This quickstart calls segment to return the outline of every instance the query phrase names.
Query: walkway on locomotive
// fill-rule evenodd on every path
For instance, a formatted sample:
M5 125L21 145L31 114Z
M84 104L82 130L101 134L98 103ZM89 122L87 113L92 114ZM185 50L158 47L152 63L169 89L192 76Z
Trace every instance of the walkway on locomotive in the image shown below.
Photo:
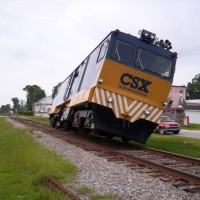
M92 101L98 104L111 108L117 118L125 118L133 122L140 118L146 119L153 122L158 122L162 113L163 103L165 102L172 84L175 68L176 56L171 52L153 44L147 43L133 36L119 32L113 32L109 45L104 64L98 79L99 80Z

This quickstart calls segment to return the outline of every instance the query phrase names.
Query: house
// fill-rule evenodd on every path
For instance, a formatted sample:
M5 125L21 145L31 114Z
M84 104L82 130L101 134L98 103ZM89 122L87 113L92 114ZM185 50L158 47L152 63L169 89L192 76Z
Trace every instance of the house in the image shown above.
M186 86L172 86L170 92L168 96L168 106L166 106L163 112L163 115L165 115L169 116L176 121L181 122L183 122L185 116L189 117L189 123L193 123L200 124L200 99L192 100L186 100Z
M168 96L168 104L165 108L163 114L169 116L176 121L180 122L184 122L183 121L185 114L184 112L185 110L184 106L186 101L186 86L172 86L170 92Z
M35 116L48 117L48 114L50 109L52 105L52 98L51 96L48 96L44 97L38 101L33 104L33 111Z
M193 100L186 100L185 111L185 115L189 117L189 123L200 124L200 99L197 99Z

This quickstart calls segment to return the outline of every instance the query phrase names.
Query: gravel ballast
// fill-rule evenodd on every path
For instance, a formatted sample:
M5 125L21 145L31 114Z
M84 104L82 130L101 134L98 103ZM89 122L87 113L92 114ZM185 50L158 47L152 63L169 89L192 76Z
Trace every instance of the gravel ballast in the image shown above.
M119 164L115 162L106 161L108 160L103 157L99 157L93 153L84 150L59 139L46 134L40 131L32 132L35 139L41 144L45 146L49 149L55 152L64 159L69 160L77 166L79 170L78 174L75 180L69 185L74 185L75 187L86 186L90 187L94 189L96 193L105 194L112 194L117 195L118 199L123 200L200 200L200 193L188 193L180 189L173 186L171 182L164 182L157 178L152 177L148 174L142 173L136 170L132 169L124 164Z

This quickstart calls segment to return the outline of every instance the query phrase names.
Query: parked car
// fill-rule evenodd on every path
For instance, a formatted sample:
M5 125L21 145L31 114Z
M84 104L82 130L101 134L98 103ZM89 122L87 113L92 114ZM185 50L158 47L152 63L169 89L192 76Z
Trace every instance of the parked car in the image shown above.
M173 132L174 134L178 134L180 131L180 124L174 121L174 120L167 116L161 116L161 118L160 122L155 131L161 133L159 134L163 134L167 132Z

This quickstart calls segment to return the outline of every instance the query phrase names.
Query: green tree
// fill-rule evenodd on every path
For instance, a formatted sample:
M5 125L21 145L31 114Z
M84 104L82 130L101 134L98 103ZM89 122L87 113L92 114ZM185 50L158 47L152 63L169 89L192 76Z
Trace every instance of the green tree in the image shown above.
M61 83L60 82L55 86L53 87L52 92L52 98L54 99L58 92L58 88L60 87Z
M17 112L20 108L20 106L19 101L20 103L19 98L15 97L11 99L13 103L13 109L14 113L18 113Z
M36 85L28 85L24 88L22 89L27 92L26 99L27 97L27 110L30 111L34 111L32 110L33 106L33 103L37 102L37 101L46 96L45 91L40 87Z
M11 109L11 105L9 104L5 104L7 105L2 105L0 109L0 113L8 113Z
M187 84L187 97L185 98L190 99L200 99L200 74L197 74L192 80L192 81Z
M24 111L27 110L26 102L24 100L20 100L20 111Z

